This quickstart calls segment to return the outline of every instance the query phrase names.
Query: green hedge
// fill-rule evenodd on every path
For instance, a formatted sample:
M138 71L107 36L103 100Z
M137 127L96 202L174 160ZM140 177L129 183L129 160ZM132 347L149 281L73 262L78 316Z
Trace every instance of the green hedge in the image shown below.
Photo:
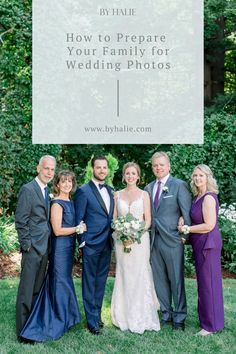
M222 263L224 267L225 268L232 272L236 274L236 203L233 204L226 208L226 205L223 205L221 209L221 213L219 219L219 223L221 231L223 242Z
M36 173L36 166L40 157L45 154L59 155L61 151L61 147L56 145L32 145L32 113L31 90L31 63L32 57L31 48L32 42L31 27L31 1L26 0L22 1L14 0L2 0L1 5L0 20L1 44L0 72L1 98L0 149L0 207L8 209L10 214L14 211L18 192L21 185L34 177Z
M223 241L222 262L223 267L236 274L236 225L235 206L231 205L228 209L221 209L221 213L219 217L219 223L222 237ZM13 217L5 216L0 216L0 251L7 254L13 251L19 250L19 245L16 232L14 226ZM192 253L192 247L189 245L185 245L185 273L187 276L191 276L195 274L194 263ZM233 215L232 217L229 215Z
M13 217L10 217L4 215L0 217L0 252L3 252L4 254L8 254L15 251L19 250L19 244L13 220Z
M116 189L121 188L122 168L123 164L129 161L136 161L141 165L142 173L141 188L153 179L150 163L150 159L153 153L158 150L164 150L170 153L173 174L188 181L194 166L200 163L205 163L210 165L217 179L220 189L220 202L233 203L233 197L236 193L236 168L235 151L236 129L236 95L231 93L218 98L213 106L205 110L205 137L203 145L134 145L130 144L112 145L32 145L31 139L32 123L31 82L31 68L32 56L31 49L32 33L32 15L31 10L32 2L28 0L2 0L0 16L1 53L0 62L1 117L0 132L0 205L11 214L15 209L17 194L21 185L35 176L38 159L44 154L52 154L57 158L58 168L68 167L75 171L80 185L84 179L86 164L93 154L111 154L118 160L119 168L114 178L113 183Z

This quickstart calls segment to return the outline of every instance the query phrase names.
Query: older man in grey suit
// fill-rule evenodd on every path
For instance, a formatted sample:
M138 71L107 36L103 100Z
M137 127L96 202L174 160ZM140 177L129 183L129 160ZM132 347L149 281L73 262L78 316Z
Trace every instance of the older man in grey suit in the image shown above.
M187 313L187 308L184 281L184 241L177 228L180 221L190 225L190 218L191 196L189 192L187 184L183 181L175 178L170 175L170 162L168 156L165 152L157 152L152 157L152 168L157 180L152 182L145 188L149 193L152 203L152 220L151 247L151 262L156 292L159 300L162 314L161 326L172 323L173 329L180 330L184 330L184 323ZM174 309L172 306L173 299Z
M22 255L20 280L17 297L16 306L16 330L19 341L24 341L19 335L28 317L34 301L41 287L46 271L48 256L48 247L51 230L49 222L49 214L50 210L48 189L47 184L54 176L56 162L54 156L46 155L41 158L37 167L38 176L30 182L22 186L19 193L18 201L15 216L15 224L20 244Z

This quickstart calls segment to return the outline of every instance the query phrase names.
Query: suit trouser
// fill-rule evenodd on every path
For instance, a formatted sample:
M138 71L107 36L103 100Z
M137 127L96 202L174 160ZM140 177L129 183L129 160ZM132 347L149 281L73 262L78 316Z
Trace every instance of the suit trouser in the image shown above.
M182 242L173 248L166 245L161 238L160 235L156 235L151 253L151 263L156 291L160 304L163 320L167 321L172 320L176 323L183 323L187 314L187 308L185 291L184 280L184 248ZM173 297L174 311L172 307L172 299Z
M108 242L102 250L96 250L89 246L85 246L83 250L83 261L82 284L83 301L87 323L89 328L94 328L98 326L99 321L101 321L101 311L102 305L105 289L106 282L109 270L111 254L111 246Z
M20 281L18 289L16 304L16 332L18 336L23 328L26 321L29 315L33 304L39 292L44 279L47 266L48 254L41 255L35 251L32 247L29 252L22 252L21 269Z

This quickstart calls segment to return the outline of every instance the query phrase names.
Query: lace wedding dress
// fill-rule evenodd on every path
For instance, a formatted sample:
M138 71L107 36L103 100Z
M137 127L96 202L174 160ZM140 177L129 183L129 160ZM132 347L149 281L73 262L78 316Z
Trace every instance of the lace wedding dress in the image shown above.
M122 243L118 241L115 242L116 262L116 275L114 288L112 296L111 309L112 323L123 331L128 330L141 334L146 330L152 330L156 331L160 330L160 325L157 310L159 306L154 287L152 272L149 260L150 258L150 241L148 231L141 236L141 244L136 243L132 244L130 253L124 253L124 248ZM144 209L143 204L143 192L142 196L134 201L130 205L118 195L117 203L118 211L118 215L125 215L129 212L138 219L143 220Z

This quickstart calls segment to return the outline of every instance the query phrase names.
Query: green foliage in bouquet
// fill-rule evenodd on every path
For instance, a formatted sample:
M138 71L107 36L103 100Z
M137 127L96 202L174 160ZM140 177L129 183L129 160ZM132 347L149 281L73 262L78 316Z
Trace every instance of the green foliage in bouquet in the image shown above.
M131 244L135 242L139 244L141 243L141 237L144 231L145 226L145 222L138 219L134 217L131 213L127 213L126 215L120 216L112 221L112 227L115 231L114 236L115 240L123 242L124 246L124 252L129 253L131 252Z
M118 160L110 153L105 156L106 157L108 161L108 165L109 169L108 175L105 181L109 186L113 187L113 179L115 174L119 167L118 162ZM94 156L95 155L92 155L90 160L89 160L87 165L86 167L86 171L85 176L84 183L88 183L91 179L93 176L91 164L91 161Z

